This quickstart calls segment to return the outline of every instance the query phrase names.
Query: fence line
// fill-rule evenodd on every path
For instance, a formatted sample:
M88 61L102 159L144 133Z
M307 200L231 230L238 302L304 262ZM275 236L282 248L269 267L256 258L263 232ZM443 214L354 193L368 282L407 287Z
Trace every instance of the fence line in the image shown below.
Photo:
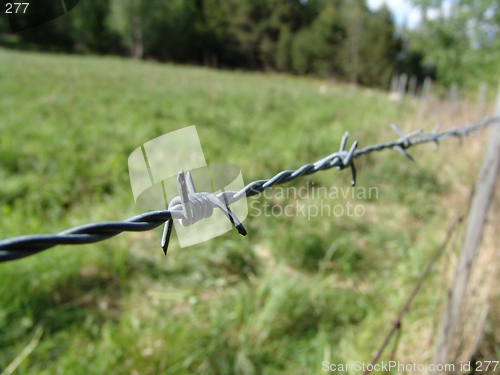
M458 226L463 220L463 216L459 216L453 223L451 227L450 227L444 240L436 251L424 270L408 298L394 321L390 330L383 342L364 373L364 375L368 375L374 370L374 366L378 361L389 343L392 336L396 333L398 334L396 343L395 343L394 348L390 356L392 361L397 347L397 342L401 333L402 319L410 307L411 303L419 291L423 284L423 283L430 273L432 267L438 260L446 248L453 234Z
M319 160L312 164L306 164L296 170L289 170L280 172L270 179L252 182L239 191L225 191L216 195L211 193L200 193L188 194L184 197L175 197L176 204L170 205L168 210L154 211L135 216L122 222L107 222L87 224L66 230L56 234L27 235L0 240L0 262L14 260L35 254L58 245L73 245L94 243L105 240L126 231L134 232L151 230L165 223L170 233L173 219L180 219L190 225L209 216L203 215L198 211L206 211L207 205L212 205L212 208L219 208L221 202L228 206L243 198L256 195L273 186L291 181L299 177L308 175L335 167L340 170L347 168L351 169L353 186L356 181L356 169L354 163L354 159L373 152L388 149L396 150L413 161L413 157L406 152L407 148L424 143L433 142L438 146L441 141L451 137L461 138L469 134L477 132L494 123L500 122L500 117L489 117L477 124L439 132L439 125L431 132L425 132L418 130L405 135L394 125L390 125L400 138L394 141L372 145L357 150L358 141L354 142L349 150L345 149L348 136L346 131L341 141L339 151ZM195 221L189 213L190 210L198 210ZM165 237L165 230L162 239L162 246L166 251ZM245 232L239 228L239 233Z
M482 239L485 224L490 205L494 198L495 187L497 183L500 167L500 128L496 127L490 130L488 145L478 179L476 193L472 202L471 211L469 216L453 285L449 293L449 298L440 329L438 346L435 358L435 363L456 363L460 360L457 345L457 338L463 329L466 295L470 277L477 265L475 263L481 252L480 246ZM495 115L500 115L500 95L495 111ZM481 329L487 315L483 314L483 322L476 323Z

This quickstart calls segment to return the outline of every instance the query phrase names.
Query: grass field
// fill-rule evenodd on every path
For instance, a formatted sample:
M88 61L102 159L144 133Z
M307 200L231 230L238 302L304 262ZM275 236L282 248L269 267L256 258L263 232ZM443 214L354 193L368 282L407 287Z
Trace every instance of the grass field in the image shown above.
M82 246L61 246L25 259L0 265L0 370L4 370L31 342L34 349L17 368L17 374L322 374L322 362L337 363L369 362L432 254L439 245L454 216L464 211L470 185L480 164L484 135L468 139L469 148L460 148L456 140L448 140L437 153L430 144L411 150L418 162L412 164L397 152L387 151L358 159L358 187L377 188L377 196L324 199L326 205L362 205L365 215L322 217L251 215L243 222L250 234L245 238L232 231L205 243L182 249L174 237L166 259L158 245L162 229L141 233L125 233L101 243ZM387 126L393 121L406 131L434 127L433 119L416 120L416 103L408 102L402 109L389 100L386 93L313 79L267 74L217 71L200 68L131 61L113 57L105 58L24 53L0 50L0 238L33 233L51 233L89 222L122 220L142 212L134 203L127 170L128 155L136 148L153 138L183 127L196 124L207 162L228 162L240 166L245 182L271 177L281 170L296 168L335 152L346 129L362 146L398 138ZM440 304L446 288L439 286L455 256L450 250L433 271L405 319L396 358L404 362L428 360L431 353L419 348L431 344ZM258 197L259 205L318 205L323 198L312 195L313 187L350 187L350 172L330 170L296 180L286 186L310 188L309 198ZM318 89L326 84L326 94Z

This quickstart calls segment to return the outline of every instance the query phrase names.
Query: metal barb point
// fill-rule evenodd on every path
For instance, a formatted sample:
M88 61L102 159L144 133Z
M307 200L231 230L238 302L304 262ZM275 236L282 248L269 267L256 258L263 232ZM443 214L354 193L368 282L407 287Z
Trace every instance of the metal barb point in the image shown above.
M356 182L356 170L355 166L353 162L351 162L350 167L351 165L352 181L351 179L352 186L355 186Z
M188 209L189 195L189 193L187 187L185 175L183 170L182 170L178 173L177 180L177 185L180 199L181 199L184 217L184 219L182 219L185 225L188 221L189 223L192 219L191 210Z
M341 142L339 152L343 152L345 150L345 146L350 132L346 131L343 136Z
M190 172L188 171L184 174L184 170L181 170L178 175L177 179L180 196L183 203L184 215L187 219L188 211L191 212L186 208L186 204L189 200L189 194L193 194L196 193L195 185ZM164 224L161 241L160 245L163 250L165 256L166 256L173 226L173 219L168 219Z
M351 148L348 153L344 160L343 159L344 165L348 165L352 163L352 160L353 156L358 144L358 141L356 141L352 144Z
M439 122L434 128L431 134L435 143L435 148L433 149L438 150L439 148L439 140L438 136L439 134L439 130L441 126L441 125Z
M410 160L414 162L416 161L411 155L407 153L403 147L397 145L393 147L393 148L401 153Z
M412 132L407 135L404 135L401 131L395 124L390 124L391 128L401 137L397 141L402 143L401 148L406 148L410 147L411 143L410 138L414 137L414 136L422 134L423 131L420 129Z
M351 168L352 178L351 182L353 187L356 182L356 169L354 165L353 159L355 151L359 142L358 141L354 141L349 151L346 151L345 148L349 134L347 130L343 136L341 142L338 155L337 157L342 164L336 167L341 170L349 166Z
M163 250L165 257L167 254L168 247L170 240L171 234L173 226L173 219L170 219L165 222L163 229L161 241L160 245Z
M189 170L186 173L186 185L188 193L192 194L196 193L196 190L192 176Z
M247 234L246 228L243 225L236 217L232 211L230 209L228 205L226 205L227 210L229 215L228 216L233 226L238 232L240 234L244 236L248 235Z
M232 225L241 235L246 236L247 232L243 225L230 209L227 197L223 194L223 200L219 198L213 193L197 193L191 173L189 171L185 172L182 170L178 173L177 180L177 184L179 196L174 198L170 203L175 202L174 207L180 203L182 210L183 219L179 219L184 226L188 226L203 218L203 216L200 217L195 211L201 207L192 204L189 198L195 196L195 201L202 204L203 207L210 207L209 212L205 211L205 218L210 217L215 207L220 209L229 219ZM161 241L160 244L166 256L168 247L173 226L173 219L169 219L164 224ZM172 207L169 204L169 209Z
M234 228L238 231L238 233L246 237L247 233L247 232L244 226L234 214L229 207L229 203L225 195L223 195L224 202L224 206L219 206L217 203L217 207L221 209L226 215L229 219ZM214 197L217 199L216 195ZM217 200L221 201L220 199Z

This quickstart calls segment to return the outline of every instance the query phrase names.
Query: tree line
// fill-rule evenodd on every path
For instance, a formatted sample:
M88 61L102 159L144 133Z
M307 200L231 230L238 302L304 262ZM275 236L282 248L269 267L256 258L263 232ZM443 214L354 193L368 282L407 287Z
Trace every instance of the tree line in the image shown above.
M75 53L116 54L141 59L204 65L215 68L234 68L317 75L375 87L388 88L393 74L405 73L417 77L419 84L429 75L447 85L480 79L500 73L500 43L497 37L500 24L500 0L410 0L421 12L421 21L417 27L411 30L396 26L388 8L384 6L375 11L369 9L364 0L81 0L65 15L43 25L17 33L17 45L42 50ZM7 44L4 37L9 30L8 18L0 16L0 43ZM35 18L43 16L33 11L30 17ZM39 12L47 12L48 1Z
M387 87L395 68L396 58L401 49L401 39L395 34L395 26L390 12L386 7L371 12L363 0L141 0L80 0L77 6L64 16L38 27L17 33L23 43L34 45L39 49L83 53L114 54L126 55L139 59L153 59L172 62L201 64L212 67L237 68L305 74L314 74L346 80L365 85ZM4 21L3 30L7 30L8 23Z
M483 81L497 84L500 73L500 41L498 37L500 30L500 0L410 0L421 11L421 21L415 29L402 32L405 47L403 53L409 74L414 74L412 70L418 70L424 67L435 72L436 77L444 86L449 87L455 82L460 85L475 84L479 81Z

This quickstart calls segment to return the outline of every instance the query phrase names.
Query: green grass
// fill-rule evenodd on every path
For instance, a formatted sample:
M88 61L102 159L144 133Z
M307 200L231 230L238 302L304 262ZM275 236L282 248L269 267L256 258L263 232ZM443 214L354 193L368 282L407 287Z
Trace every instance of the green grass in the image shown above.
M250 234L245 238L233 232L182 250L174 238L167 259L158 246L161 230L144 233L127 233L98 244L56 248L25 259L0 265L0 370L5 368L28 345L37 326L43 327L43 335L35 349L19 367L18 374L192 374L321 374L321 362L342 363L370 360L424 266L443 237L449 217L461 207L439 206L445 197L455 194L453 185L467 183L474 173L456 160L449 161L453 169L443 172L440 156L430 152L432 145L413 151L420 161L413 165L396 152L387 151L358 160L358 187L377 187L379 196L368 199L337 199L327 204L361 204L367 209L364 216L319 217L249 216L244 222ZM295 168L337 151L342 134L348 129L361 146L396 138L386 125L397 120L403 125L413 110L411 105L401 111L384 93L316 80L278 75L219 71L122 59L22 53L0 49L0 238L33 233L51 233L88 222L121 220L143 212L134 205L127 169L128 154L153 138L183 127L196 124L207 162L229 162L240 166L245 182L270 177L282 170ZM349 187L350 172L327 171L289 183L293 187ZM407 317L410 325L434 314L436 271ZM268 203L283 207L298 200L258 197L256 207ZM321 198L313 196L298 203L308 205L321 204ZM440 153L453 156L454 148L446 145ZM318 92L321 85L329 86L326 95Z

